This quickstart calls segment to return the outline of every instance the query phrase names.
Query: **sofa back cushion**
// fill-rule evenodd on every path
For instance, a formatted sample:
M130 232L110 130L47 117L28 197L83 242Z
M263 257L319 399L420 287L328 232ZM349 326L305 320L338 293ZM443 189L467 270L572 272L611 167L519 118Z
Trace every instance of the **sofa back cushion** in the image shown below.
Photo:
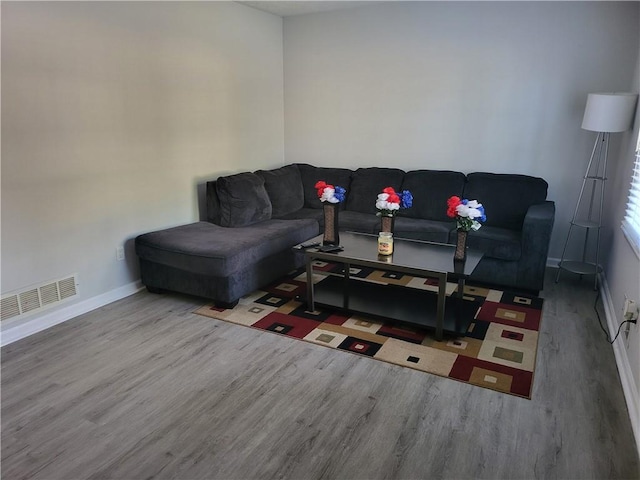
M309 208L323 209L323 204L319 199L314 185L319 181L324 181L335 186L341 186L347 190L346 194L348 199L350 192L350 184L353 171L344 168L317 167L307 164L295 164L300 172L304 195L304 207Z
M548 185L546 181L541 178L523 175L483 173L479 172L467 175L467 183L464 190L463 197L472 200L476 200L484 206L487 219L485 225L517 230L521 230L526 212L531 205L542 203L546 199Z
M301 177L300 173L296 165L288 165L277 169L269 170L259 170L254 172L264 180L264 185L272 205L272 217L280 217L296 211L304 207L304 195Z
M401 190L409 190L413 197L413 204L411 208L400 210L398 215L406 217L438 221L453 221L446 215L447 207L447 199L453 195L462 196L466 180L466 176L462 172L430 170L416 170L407 172L404 177Z
M271 219L272 208L270 200L264 185L264 179L253 173L245 172L239 174L217 178L216 187L220 208L220 225L224 227L241 227Z
M378 211L375 206L377 197L385 187L393 187L396 191L400 190L405 172L399 169L391 168L369 167L371 168L359 168L353 173L350 189L347 193L346 208L348 210L358 212L376 214Z

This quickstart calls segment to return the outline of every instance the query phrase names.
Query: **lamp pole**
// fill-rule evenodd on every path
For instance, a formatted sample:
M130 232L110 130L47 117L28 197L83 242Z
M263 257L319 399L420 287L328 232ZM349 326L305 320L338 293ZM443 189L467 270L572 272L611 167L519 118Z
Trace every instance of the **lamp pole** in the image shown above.
M599 254L605 191L607 162L610 137L610 133L622 132L630 128L637 100L637 95L628 93L588 94L582 125L583 129L597 132L595 143L589 160L563 249L556 278L557 283L563 270L582 275L594 274L594 290L597 290L598 275L602 270ZM584 229L584 236L581 261L565 259L569 242L575 227ZM592 229L596 229L595 257L593 262L588 260L588 254L589 234ZM591 191L586 216L581 216L580 212L586 185L591 179ZM596 189L600 194L597 218L594 214L594 204L596 197Z

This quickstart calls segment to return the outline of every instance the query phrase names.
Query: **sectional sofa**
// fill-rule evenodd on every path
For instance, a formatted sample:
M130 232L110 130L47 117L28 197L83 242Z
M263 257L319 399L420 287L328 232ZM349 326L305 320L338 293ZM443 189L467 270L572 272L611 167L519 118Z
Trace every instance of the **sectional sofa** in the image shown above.
M394 236L447 243L455 243L455 221L446 216L446 200L452 195L478 200L484 205L487 217L483 227L469 235L468 246L483 250L484 257L472 275L470 281L519 291L536 292L542 290L549 243L555 215L555 203L547 199L547 182L540 178L522 175L474 172L468 174L452 171L424 170L405 171L395 168L363 168L355 169L317 167L307 164L291 164L280 168L225 176L207 183L207 220L144 234L136 237L136 251L140 261L142 283L151 291L170 290L209 298L221 306L232 306L243 296L302 265L305 258L291 248L321 233L323 226L323 210L314 185L320 180L347 188L346 201L340 204L339 225L341 231L378 233L381 219L376 216L375 199L384 187L390 186L398 190L410 190L414 198L413 207L400 211L395 219Z

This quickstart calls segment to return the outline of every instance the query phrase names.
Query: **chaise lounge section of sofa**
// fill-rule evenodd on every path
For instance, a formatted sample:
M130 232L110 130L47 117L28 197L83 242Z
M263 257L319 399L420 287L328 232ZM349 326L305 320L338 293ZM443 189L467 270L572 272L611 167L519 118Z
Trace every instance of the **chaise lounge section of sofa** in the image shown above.
M478 200L485 206L487 220L481 229L469 234L468 245L484 252L484 257L472 275L471 281L520 291L535 292L542 290L549 243L555 215L555 203L547 199L547 182L540 178L523 175L475 172L467 175L456 171L416 170L406 172L400 169L374 167L356 169L318 167L308 164L292 164L279 168L226 176L207 183L207 221L181 226L141 235L136 239L136 251L140 259L142 282L152 291L170 290L212 299L220 306L232 306L243 296L275 280L303 263L303 256L294 253L292 247L320 234L323 227L323 211L314 186L320 180L347 188L347 199L340 205L339 230L377 234L381 219L376 216L375 199L384 187L391 186L398 190L410 190L414 198L413 206L399 212L395 219L394 236L445 243L455 242L455 221L446 216L446 201L452 195Z

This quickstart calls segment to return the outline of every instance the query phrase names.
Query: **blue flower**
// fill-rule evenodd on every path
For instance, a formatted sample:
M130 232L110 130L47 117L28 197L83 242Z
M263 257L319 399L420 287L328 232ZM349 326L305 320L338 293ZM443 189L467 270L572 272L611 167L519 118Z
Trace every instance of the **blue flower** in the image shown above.
M412 206L413 202L413 197L409 190L405 190L400 193L402 209L403 208L409 208Z
M481 214L481 216L479 219L479 221L484 222L486 221L486 217L484 208L481 204L478 208Z

